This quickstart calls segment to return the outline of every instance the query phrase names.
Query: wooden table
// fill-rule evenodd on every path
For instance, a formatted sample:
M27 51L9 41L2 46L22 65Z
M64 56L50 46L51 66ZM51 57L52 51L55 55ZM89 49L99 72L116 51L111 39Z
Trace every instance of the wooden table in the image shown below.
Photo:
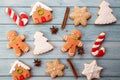
M101 74L101 80L120 80L120 0L107 0L111 5L112 10L113 8L113 13L117 18L118 19L116 23L111 25L99 26L93 25L94 21L96 18L98 10L98 4L102 1L100 0L1 0L0 3L0 80L12 80L12 79L9 73L10 68L10 64L14 61L18 59L21 60L29 65L32 69L32 77L28 80L52 80L49 76L45 74L45 68L46 70L45 62L53 60L55 58L59 58L61 62L62 62L67 65L68 65L65 59L69 57L67 53L63 54L60 50L61 47L63 43L62 36L65 34L69 34L69 32L73 29L79 29L82 31L83 35L81 40L84 42L85 54L82 56L76 54L76 56L72 58L73 63L75 66L79 75L79 79L77 80L86 80L86 78L82 75L81 74L81 70L82 72L84 66L82 65L86 62L90 62L92 60L96 59L99 65L103 67L104 67L104 69ZM30 17L29 22L27 26L23 27L18 27L8 16L4 11L5 8L9 6L13 8L18 13L22 11L26 12L29 14L31 10L31 5L38 1L40 1L50 6L53 10L53 20L49 22L39 25L34 25L31 18ZM72 9L70 10L73 11L73 6L76 5L82 7L80 6L87 6L89 11L91 12L92 16L88 23L89 24L85 27L77 26L79 27L74 27L73 23L69 18L68 21L65 30L61 30L61 25L63 18L66 6L68 6ZM26 37L26 42L30 45L30 49L31 48L29 52L20 57L16 57L14 54L13 49L8 49L7 50L6 45L8 41L6 38L6 32L9 30L15 30L20 34L25 34L27 38ZM42 55L36 56L33 55L33 49L34 47L33 42L34 38L33 37L34 33L39 30L44 33L44 36L48 38L50 43L51 42L54 46L54 50L48 53ZM107 36L103 44L103 45L106 49L106 53L103 57L99 58L95 58L91 55L90 50L90 49L97 34L102 31L107 32ZM64 71L65 75L66 76L62 77L56 78L56 80L75 80L71 71L70 68L69 68ZM59 31L57 35L52 35L49 28L53 25L54 25L59 28ZM34 67L33 60L36 58L40 58L42 61L42 66L40 67ZM68 32L65 31L68 30Z

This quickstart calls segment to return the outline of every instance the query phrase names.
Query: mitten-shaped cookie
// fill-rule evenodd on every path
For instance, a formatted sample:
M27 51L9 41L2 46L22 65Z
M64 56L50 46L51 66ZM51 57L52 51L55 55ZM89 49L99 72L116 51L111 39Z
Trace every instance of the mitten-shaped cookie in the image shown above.
M63 46L62 45L61 51L65 52L68 51L68 53L71 57L72 56L75 54L76 48L77 46L80 47L83 45L81 41L79 40L82 35L81 31L77 29L75 29L71 31L70 35L65 35L63 36L63 40L65 40L66 41Z
M7 32L6 36L9 41L7 45L7 48L13 48L14 50L15 55L17 56L21 56L22 52L28 52L29 48L27 44L22 41L25 39L25 35L17 35L17 33L13 30L11 30Z

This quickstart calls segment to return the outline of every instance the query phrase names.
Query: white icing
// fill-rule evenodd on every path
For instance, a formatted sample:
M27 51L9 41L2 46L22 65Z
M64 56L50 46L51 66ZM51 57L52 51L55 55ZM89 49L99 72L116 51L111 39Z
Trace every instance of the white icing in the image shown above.
M48 39L44 37L43 38L43 33L42 33L38 31L37 31L34 36L35 40L34 41L35 48L34 49L33 54L37 55L38 54L42 54L49 51L53 49L53 46L48 42L47 41Z
M98 16L96 20L95 19L95 24L109 24L117 21L117 20L113 14L112 15L112 10L109 6L109 3L103 0L99 7L100 7L100 10L98 12Z
M16 60L13 64L9 73L13 73L11 72L15 71L15 66L17 65L24 68L24 69L29 70L30 70L30 67L26 65L18 60Z
M30 17L34 12L35 10L36 12L36 8L40 6L41 7L49 11L52 11L52 9L44 4L40 2L36 2L36 3L33 7L31 12L30 13Z
M86 63L85 62L84 67L85 67L82 73L84 75L87 77L87 80L93 80L91 79L95 78L99 79L100 77L99 78L100 73L103 68L97 65L96 60L93 60L90 64Z

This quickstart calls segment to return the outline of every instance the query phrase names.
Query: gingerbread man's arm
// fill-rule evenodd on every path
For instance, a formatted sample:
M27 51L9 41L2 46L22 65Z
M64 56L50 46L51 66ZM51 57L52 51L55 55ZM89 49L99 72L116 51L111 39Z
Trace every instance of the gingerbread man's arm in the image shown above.
M18 39L19 38L23 40L26 38L25 35L21 34L22 35L18 35Z
M64 35L63 38L63 40L67 41L69 37L68 35Z
M6 46L8 47L6 48L11 48L12 46L11 47L11 42L8 42Z
M83 46L83 42L82 41L78 41L78 45L76 46L81 47Z

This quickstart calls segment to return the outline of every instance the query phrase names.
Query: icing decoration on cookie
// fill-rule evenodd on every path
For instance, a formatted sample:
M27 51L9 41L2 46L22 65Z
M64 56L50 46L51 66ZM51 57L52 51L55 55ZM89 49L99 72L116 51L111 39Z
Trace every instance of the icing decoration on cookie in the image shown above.
M99 4L100 10L98 12L98 16L96 20L95 19L95 24L110 24L116 22L117 20L113 14L111 13L113 12L111 8L109 6L111 5L107 2L105 1L107 0L103 0L100 5Z
M70 17L73 21L74 19L74 25L77 26L80 24L83 26L86 26L87 25L87 21L91 16L92 15L88 12L87 7L85 7L79 8L78 6L74 6L74 10L70 15Z
M82 74L86 76L87 78L87 80L91 80L95 78L100 79L100 73L103 68L97 65L96 60L94 60L90 63L85 63L84 66L84 71L83 69Z
M71 31L70 35L65 35L63 36L63 40L65 40L66 41L64 45L62 46L61 51L64 52L68 51L68 54L71 56L73 56L75 53L77 45L78 47L82 47L82 45L83 45L81 41L79 40L82 35L81 31L77 29L75 29Z
M9 72L12 76L13 80L24 80L30 77L30 67L18 60L16 60L12 65L10 72Z
M51 45L49 42L47 42L48 39L44 37L42 32L38 31L36 33L35 31L34 38L35 39L34 42L35 47L33 53L33 54L38 55L38 54L42 54L49 51L53 49L52 43Z
M97 37L97 38L94 42L94 44L93 44L91 49L92 55L96 57L100 57L104 55L105 51L105 48L103 47L99 48L104 40L105 39L105 35L107 35L103 32L101 32Z
M16 31L12 30L11 30L7 32L6 36L9 41L7 45L7 48L13 48L14 50L15 55L17 56L21 56L22 52L28 52L29 50L29 48L27 44L22 41L25 39L25 35L21 34L23 35L17 35Z
M52 20L52 12L51 14L52 10L52 9L44 4L40 2L36 2L36 4L32 7L32 11L30 13L30 17L31 15L34 23L35 24L37 24L46 22Z
M61 63L58 59L53 59L55 60L46 62L46 64L47 68L45 72L47 72L45 73L51 76L51 78L60 77L58 76L63 76L64 75L63 71L65 67L65 65Z
M12 18L15 23L19 26L25 26L28 22L28 15L26 13L22 12L18 15L19 14L15 13L13 9L9 7L7 8L5 9L7 10L5 10L9 17Z

